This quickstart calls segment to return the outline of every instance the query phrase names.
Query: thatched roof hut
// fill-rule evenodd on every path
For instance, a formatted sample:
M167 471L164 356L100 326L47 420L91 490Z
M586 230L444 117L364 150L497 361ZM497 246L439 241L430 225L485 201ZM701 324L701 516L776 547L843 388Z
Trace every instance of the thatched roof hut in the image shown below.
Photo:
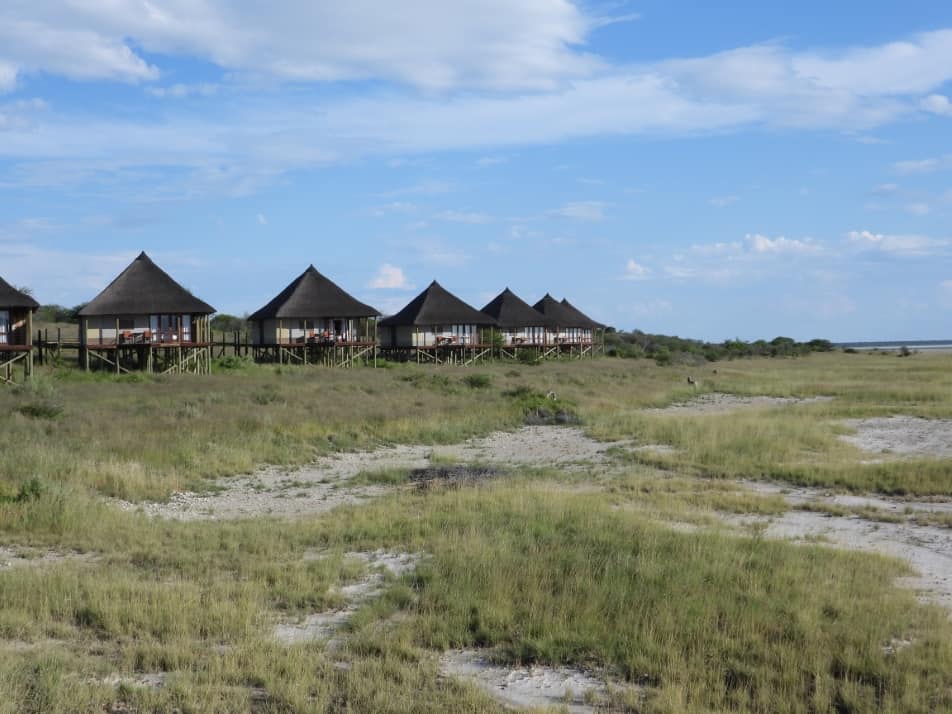
M211 315L216 309L194 296L152 261L144 251L101 292L78 312L80 317L117 316L168 314Z
M544 340L545 327L550 326L550 320L544 315L520 298L507 287L480 311L495 319L500 329L505 344L510 345L531 344L529 345L543 344Z
M39 308L39 303L31 296L25 292L17 289L11 285L2 278L0 278L0 309L28 309L34 311Z
M563 299L560 304L571 314L575 316L579 322L579 326L594 329L602 329L606 327L605 325L594 320L583 313L571 304L567 299Z
M428 287L397 313L379 322L384 347L425 347L447 345L475 345L479 339L478 331L480 327L491 327L497 324L494 318L477 310L446 290L434 280Z
M216 311L212 306L191 294L142 252L98 295L78 312L81 322L80 338L84 344L155 343L185 343L206 341L208 337L208 317Z
M546 326L553 329L559 329L581 327L580 318L567 309L563 304L554 299L548 292L544 297L537 302L533 307L537 311L544 315L547 321Z
M32 330L31 320L32 314L39 306L36 300L26 293L15 288L0 277L0 348L7 346L27 346L31 344Z
M266 305L250 316L249 320L256 321L280 318L352 318L373 317L381 314L376 309L356 299L310 265L307 269Z
M345 341L350 342L371 338L370 318L377 317L380 313L375 308L359 301L310 265L307 269L266 305L250 316L249 321L256 323L252 331L257 344L280 344L318 338L333 342Z

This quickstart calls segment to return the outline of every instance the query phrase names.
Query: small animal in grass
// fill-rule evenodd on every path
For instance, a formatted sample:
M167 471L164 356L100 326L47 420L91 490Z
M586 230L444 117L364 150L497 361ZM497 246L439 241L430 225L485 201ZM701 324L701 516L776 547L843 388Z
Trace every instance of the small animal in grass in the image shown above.
M692 376L688 376L687 379L688 384L692 385L693 387L697 388L697 382Z

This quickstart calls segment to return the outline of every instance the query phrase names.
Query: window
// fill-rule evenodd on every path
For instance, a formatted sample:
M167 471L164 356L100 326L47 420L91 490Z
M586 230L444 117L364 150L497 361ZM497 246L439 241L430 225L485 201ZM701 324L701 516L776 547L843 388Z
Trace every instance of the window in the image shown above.
M7 344L9 340L10 322L10 314L8 310L0 310L0 344Z

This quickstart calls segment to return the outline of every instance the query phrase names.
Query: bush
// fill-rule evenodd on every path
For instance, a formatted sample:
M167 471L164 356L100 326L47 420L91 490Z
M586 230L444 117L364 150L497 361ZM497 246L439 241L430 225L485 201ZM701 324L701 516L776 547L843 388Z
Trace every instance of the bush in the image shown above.
M469 387L473 389L480 389L489 387L491 384L491 375L479 373L465 376L462 381Z

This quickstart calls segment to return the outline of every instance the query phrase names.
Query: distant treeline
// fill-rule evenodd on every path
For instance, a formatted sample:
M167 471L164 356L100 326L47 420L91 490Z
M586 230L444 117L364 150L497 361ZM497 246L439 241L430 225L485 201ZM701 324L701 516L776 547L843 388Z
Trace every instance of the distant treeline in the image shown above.
M797 342L791 338L779 336L769 341L763 340L748 342L737 339L714 343L671 336L650 334L637 330L631 332L617 331L609 327L604 338L606 355L627 358L653 358L658 364L711 362L742 357L777 357L800 356L815 352L828 352L834 349L833 343L825 339L814 339L807 342Z

